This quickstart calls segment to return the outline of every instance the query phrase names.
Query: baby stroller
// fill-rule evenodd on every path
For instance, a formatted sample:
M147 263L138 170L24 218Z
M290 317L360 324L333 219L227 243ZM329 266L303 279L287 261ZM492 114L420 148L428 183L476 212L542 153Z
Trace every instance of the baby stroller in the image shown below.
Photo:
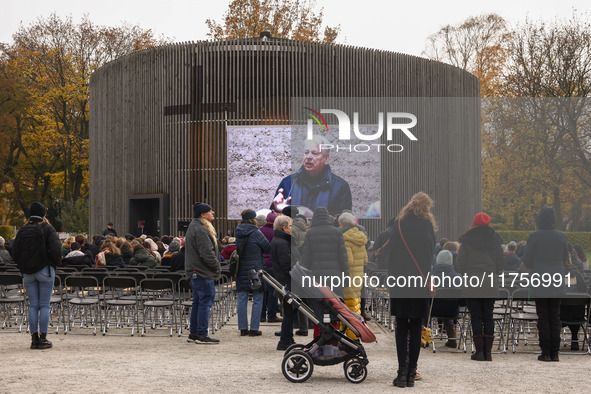
M296 383L306 382L313 373L314 365L324 366L344 363L344 370L345 376L351 383L362 383L367 376L367 368L368 360L363 345L357 340L350 339L344 332L347 328L364 342L369 343L376 341L376 337L366 324L361 316L349 310L344 302L333 292L327 287L318 287L310 289L306 289L307 296L320 300L324 314L322 322L317 316L313 310L300 299L297 295L286 289L270 275L264 271L251 270L251 278L261 278L271 285L281 297L285 301L290 304L293 310L301 312L320 328L320 335L308 344L293 344L285 352L281 367L283 375L290 381ZM309 272L297 263L291 272L294 282ZM335 316L346 328L341 331L335 329L330 323L329 315ZM321 354L322 349L331 349L330 354ZM339 348L329 345L335 341L339 342Z

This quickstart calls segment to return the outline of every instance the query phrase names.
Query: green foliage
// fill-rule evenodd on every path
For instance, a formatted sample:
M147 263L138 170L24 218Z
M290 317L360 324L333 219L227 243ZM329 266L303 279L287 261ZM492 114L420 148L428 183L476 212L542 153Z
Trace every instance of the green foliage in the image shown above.
M0 225L0 236L1 236L7 241L13 238L14 236L14 231L12 226L2 225Z
M59 214L57 215L56 219L61 225L61 231L72 234L81 234L88 233L89 228L88 209L88 199L80 199L76 201L68 201L60 204Z
M566 237L569 242L573 245L580 244L585 251L591 249L591 232L565 232ZM527 241L528 238L532 231L509 231L501 230L496 232L503 236L503 240L507 243L511 241L519 242L520 241Z
M522 241L527 241L528 238L531 233L531 231L521 231L503 230L499 230L495 228L497 233L502 236L503 239L505 243L507 243L513 241L517 242Z

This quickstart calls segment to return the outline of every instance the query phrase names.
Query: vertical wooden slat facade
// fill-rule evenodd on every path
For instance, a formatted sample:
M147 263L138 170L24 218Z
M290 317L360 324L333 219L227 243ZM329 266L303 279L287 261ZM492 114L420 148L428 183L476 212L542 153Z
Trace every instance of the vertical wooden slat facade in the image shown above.
M253 38L236 40L174 44L134 53L103 66L92 75L90 89L90 230L99 233L107 221L112 220L121 233L129 231L129 196L167 194L170 202L168 224L171 234L178 234L177 222L192 219L192 202L206 202L214 207L218 232L223 235L237 224L227 220L226 117L228 126L247 125L286 125L290 123L290 99L296 97L479 97L479 84L476 77L452 66L409 55L340 45L327 45L270 38ZM373 238L378 234L414 192L428 188L436 202L436 213L440 226L439 236L456 237L471 223L470 217L481 208L479 109L470 107L465 121L458 120L458 126L444 142L422 150L420 160L401 160L400 156L383 154L381 158L382 184L382 220L362 220ZM404 179L396 179L393 168L413 175ZM434 157L447 157L448 161L433 164Z

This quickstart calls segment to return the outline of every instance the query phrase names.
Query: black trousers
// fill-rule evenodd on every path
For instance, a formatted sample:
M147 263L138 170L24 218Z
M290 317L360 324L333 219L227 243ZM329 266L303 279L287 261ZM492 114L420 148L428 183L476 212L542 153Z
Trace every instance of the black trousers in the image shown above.
M557 298L539 298L535 300L536 306L536 310L538 317L538 321L537 325L539 334L540 346L542 350L551 351L558 351L560 347L560 333L561 329L560 310L560 304L561 300Z
M400 318L396 317L396 333L395 331L397 354L399 369L407 368L409 369L417 367L421 343L422 319L414 319Z
M466 304L471 316L472 330L474 336L487 335L494 335L494 324L493 315L495 298L484 298L482 299L466 299Z

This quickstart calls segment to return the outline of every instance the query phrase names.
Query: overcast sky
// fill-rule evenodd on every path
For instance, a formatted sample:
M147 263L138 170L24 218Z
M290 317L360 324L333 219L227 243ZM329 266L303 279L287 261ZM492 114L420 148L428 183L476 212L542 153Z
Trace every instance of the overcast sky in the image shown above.
M398 1L394 0L317 0L317 9L324 7L325 23L330 26L341 25L341 34L337 42L350 45L387 50L417 55L421 54L428 36L448 24L456 24L471 16L492 12L497 13L512 23L523 21L527 17L549 21L559 18L569 18L575 9L580 13L591 11L591 0L495 0L491 1L461 0ZM100 1L84 0L1 0L0 29L0 42L12 42L11 36L21 24L28 25L41 16L45 17L54 12L61 17L72 16L77 22L85 12L94 23L102 25L118 25L124 21L152 30L158 35L163 35L178 42L207 40L206 18L220 21L231 0L169 0L163 1L141 0L104 0Z

